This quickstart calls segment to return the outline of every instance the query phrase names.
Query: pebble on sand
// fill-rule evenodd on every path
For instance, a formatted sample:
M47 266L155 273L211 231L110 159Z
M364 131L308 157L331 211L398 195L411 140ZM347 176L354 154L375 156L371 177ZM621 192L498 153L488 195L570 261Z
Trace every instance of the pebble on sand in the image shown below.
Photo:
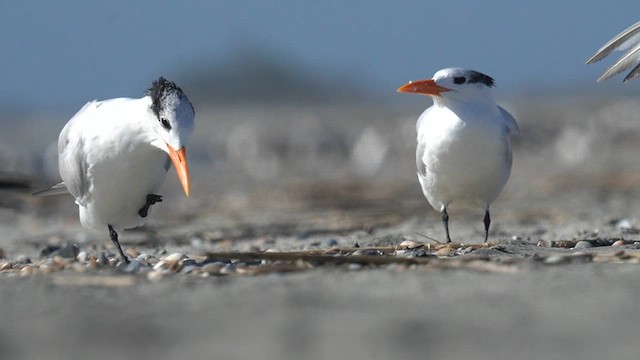
M455 249L454 249L451 247L446 246L436 251L434 254L439 257L449 257L455 255Z
M575 244L574 249L584 249L594 247L593 243L588 241L586 241L582 240L584 241L579 241Z
M411 249L423 246L423 245L411 240L404 240L399 244L399 248L402 249Z

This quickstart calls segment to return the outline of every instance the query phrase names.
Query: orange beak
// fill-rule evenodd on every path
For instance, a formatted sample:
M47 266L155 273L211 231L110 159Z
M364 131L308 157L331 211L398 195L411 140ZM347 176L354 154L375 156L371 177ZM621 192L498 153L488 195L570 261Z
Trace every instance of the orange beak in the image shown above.
M188 165L186 155L186 149L187 148L183 147L176 151L173 147L168 144L167 145L169 152L169 156L176 170L177 174L185 192L186 196L189 197L190 191L190 179Z
M424 80L412 81L408 83L397 89L397 92L404 93L409 93L422 94L432 96L440 96L441 92L451 91L451 89L437 85L434 80L430 79L428 80Z

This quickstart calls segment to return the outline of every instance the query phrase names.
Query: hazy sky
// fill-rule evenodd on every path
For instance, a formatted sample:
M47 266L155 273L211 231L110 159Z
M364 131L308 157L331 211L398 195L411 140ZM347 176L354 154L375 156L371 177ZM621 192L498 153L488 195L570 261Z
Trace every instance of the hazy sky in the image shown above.
M128 0L112 0L98 4L84 0L62 1L5 1L0 8L0 32L2 83L0 90L0 106L33 109L80 107L86 100L125 96L138 96L160 74L178 82L185 78L194 64L222 63L239 49L253 46L272 50L288 61L301 61L319 74L338 74L371 88L376 93L393 90L408 80L428 77L441 68L451 66L470 67L493 76L502 92L529 86L565 88L598 86L594 81L609 63L585 66L584 61L609 38L640 19L640 1L560 1L556 2L534 1L382 1L358 0L286 1L282 0L168 1L139 2ZM618 84L622 77L612 80Z

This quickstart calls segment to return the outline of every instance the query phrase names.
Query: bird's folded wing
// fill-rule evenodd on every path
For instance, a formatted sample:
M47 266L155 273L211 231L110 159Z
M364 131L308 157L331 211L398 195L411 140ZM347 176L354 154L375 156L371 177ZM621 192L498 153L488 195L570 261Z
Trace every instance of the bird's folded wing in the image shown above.
M589 64L594 63L601 60L610 54L614 50L622 51L627 49L640 40L640 22L637 22L617 35L600 48L586 63Z
M512 135L520 135L520 130L518 125L515 119L507 110L500 106L498 106L499 109L502 115L504 123L507 129L507 132Z
M69 193L73 195L80 204L84 204L84 199L89 188L88 179L86 175L87 171L86 157L81 141L76 144L78 144L78 148L64 155L60 154L61 158L59 162L60 166L60 173L63 178Z
M640 61L640 41L627 52L623 56L617 60L615 64L610 67L599 77L597 81L603 81L608 79L626 70L632 66L635 65L634 69L625 77L623 81L627 81L637 77L640 70L640 66L636 65Z
M426 176L426 166L424 162L423 157L425 150L426 146L426 142L424 141L418 141L416 152L416 158L417 174L422 177Z
M84 138L80 130L83 125L95 118L95 109L102 103L93 101L86 104L67 124L60 134L58 142L59 169L61 176L64 180L67 189L76 199L78 203L83 204L84 200L89 188L89 181L87 177L87 157Z
M587 65L601 60L615 50L620 51L629 50L621 57L599 77L597 81L604 81L636 65L624 79L623 81L628 81L640 76L640 64L636 64L640 61L640 21L617 35L596 52L587 62Z
M32 194L35 196L50 196L55 195L68 194L69 192L64 182L62 182L55 185L50 188L38 191Z

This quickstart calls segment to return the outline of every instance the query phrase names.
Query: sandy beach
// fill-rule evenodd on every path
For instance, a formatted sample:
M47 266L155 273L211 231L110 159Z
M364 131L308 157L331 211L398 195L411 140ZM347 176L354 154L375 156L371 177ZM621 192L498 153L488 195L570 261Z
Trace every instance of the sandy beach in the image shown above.
M581 98L558 101L540 100L536 110L517 100L506 106L516 114L524 134L515 141L513 177L492 208L493 221L489 244L483 244L482 210L454 209L450 211L453 245L438 244L445 237L439 215L426 204L414 174L415 112L336 107L220 108L199 110L197 132L189 155L193 179L192 198L186 199L173 172L161 190L166 200L154 208L146 226L122 234L122 245L138 265L120 266L108 235L81 230L71 197L35 198L30 193L56 181L50 150L66 117L45 121L36 115L18 121L11 119L0 144L5 150L0 206L1 239L0 280L2 292L0 343L4 359L134 358L295 359L400 359L423 358L454 359L636 359L637 305L640 263L640 169L636 103L627 99L596 102ZM25 146L36 123L39 139L49 139Z

